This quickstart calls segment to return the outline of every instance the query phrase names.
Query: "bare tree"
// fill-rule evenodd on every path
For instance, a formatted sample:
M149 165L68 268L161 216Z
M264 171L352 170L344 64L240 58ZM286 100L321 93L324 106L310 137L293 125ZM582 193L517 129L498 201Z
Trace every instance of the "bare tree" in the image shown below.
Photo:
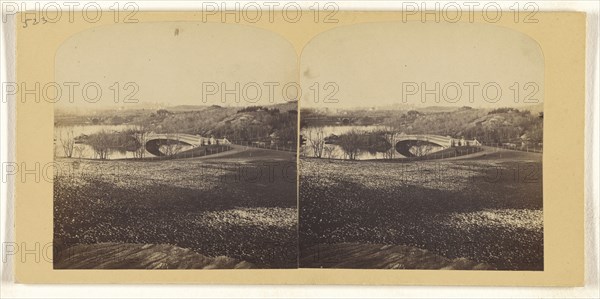
M79 159L81 160L87 153L87 149L85 146L81 145L78 145L74 146L74 151L78 158Z
M347 158L354 161L357 157L360 149L360 133L353 130L344 134L339 137L338 142L340 146L344 152Z
M313 156L318 158L322 158L325 143L324 136L324 132L322 127L318 127L316 128L312 128L307 130L307 140L313 152Z
M74 134L72 130L68 130L64 136L63 135L63 131L60 132L60 139L61 145L63 149L64 155L69 158L71 158L73 154L74 147L75 141Z
M323 149L324 154L326 158L331 159L337 158L336 157L336 152L335 154L336 147L331 145L325 145Z
M92 148L97 158L102 160L107 159L112 151L112 137L110 133L104 130L100 131L100 132L93 134L88 137L88 143Z
M431 143L430 143L426 141L417 141L417 142L411 149L413 150L411 151L416 157L421 157L425 156L430 153L434 148Z
M138 145L137 149L133 152L134 157L137 158L144 158L146 151L147 134L148 134L146 126L140 125L141 126L137 127L134 136Z
M178 135L176 134L167 134L167 138L166 142L161 145L162 151L166 156L171 157L172 157L178 154L183 149L183 145L178 139Z
M310 155L309 150L307 147L303 146L301 147L300 148L300 156L304 157L308 157Z
M393 129L388 130L382 134L388 144L390 144L390 148L386 151L384 153L384 157L387 159L393 159L395 156L396 150L394 142L396 133Z

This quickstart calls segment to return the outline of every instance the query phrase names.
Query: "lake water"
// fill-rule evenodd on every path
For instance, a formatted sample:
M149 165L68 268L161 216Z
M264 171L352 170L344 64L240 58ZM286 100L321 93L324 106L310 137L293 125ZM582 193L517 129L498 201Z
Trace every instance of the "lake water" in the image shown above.
M54 134L54 148L56 157L65 157L64 151L60 143L61 134L64 136L71 133L76 137L83 134L88 135L99 132L103 130L110 132L118 132L129 129L135 129L135 125L80 125L76 126L63 126L55 127ZM319 127L323 129L324 137L330 136L331 134L340 135L353 130L364 132L369 132L386 129L386 126L379 126L375 125L365 126L345 125L347 126L327 126ZM75 144L76 149L73 153L73 158L96 158L91 146L84 144ZM356 158L357 160L378 159L385 159L384 153L371 153L367 151L360 151ZM109 155L108 159L115 159L134 158L133 152L124 152L114 151ZM345 159L345 154L341 147L337 145L327 144L333 148L333 157L339 159ZM302 147L302 151L308 156L313 156L312 150L308 144ZM306 135L307 131L316 127L303 128L301 134ZM152 157L153 155L146 151L146 157ZM399 158L404 157L398 153L395 154ZM183 151L192 147L184 146Z
M60 126L54 128L54 151L56 157L65 157L64 151L61 145L61 136L65 136L72 133L74 137L76 137L84 134L88 135L100 132L104 130L108 132L118 132L129 129L134 129L135 125L79 125L75 126ZM75 144L75 148L72 157L77 158L96 158L93 150L90 145L82 144ZM134 158L133 152L128 152L112 151L108 158L109 159L113 159ZM146 156L152 157L153 155L146 151Z
M345 125L343 126L326 126L318 127L323 129L324 137L330 136L332 134L336 135L340 135L354 130L362 132L371 132L385 129L388 127L382 126L373 125L365 126ZM357 160L380 159L385 159L384 153L371 153L367 151L360 151L356 158ZM339 159L345 159L345 154L339 145L328 144L327 146L333 147L333 157ZM311 157L313 156L313 152L308 143L301 149L307 156ZM306 136L308 130L314 129L317 127L309 127L301 130L303 131L300 133ZM398 157L402 157L403 155L397 154Z

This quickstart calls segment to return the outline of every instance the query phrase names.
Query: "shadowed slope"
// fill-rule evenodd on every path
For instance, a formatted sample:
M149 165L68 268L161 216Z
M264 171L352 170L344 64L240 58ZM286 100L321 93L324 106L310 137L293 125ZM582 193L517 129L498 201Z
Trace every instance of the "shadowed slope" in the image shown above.
M254 268L254 265L250 263L223 256L215 257L208 257L197 253L192 250L170 245L162 244L155 245L149 244L137 244L127 243L123 244L111 243L102 243L100 244L82 244L73 246L62 250L55 255L55 269L241 269Z
M474 262L464 258L449 259L433 253L429 251L409 246L397 245L363 244L340 243L336 244L324 244L315 246L304 252L309 253L302 257L300 263L301 267L348 268L375 269L434 269L457 270L486 270L493 269L491 266L481 263Z

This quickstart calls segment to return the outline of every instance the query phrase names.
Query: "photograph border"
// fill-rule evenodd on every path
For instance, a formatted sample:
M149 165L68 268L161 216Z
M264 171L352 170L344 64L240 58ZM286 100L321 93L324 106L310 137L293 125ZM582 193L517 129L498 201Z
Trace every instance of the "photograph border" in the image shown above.
M383 285L479 285L544 286L581 286L584 281L584 167L585 99L585 55L586 13L568 12L541 12L537 14L538 23L515 23L508 12L497 24L527 34L539 43L545 56L544 143L543 167L544 213L544 271L468 271L446 270L350 270L328 269L260 270L52 270L52 262L15 259L17 283L194 283L229 284L360 284ZM74 24L65 20L46 26L23 28L17 25L17 82L52 82L54 78L54 54L63 41L78 32L98 26L113 24L109 18L93 24L75 19ZM15 195L16 243L32 247L49 243L52 239L52 183L43 180L39 182L15 180ZM52 151L53 121L53 103L16 102L16 163L50 163L54 160ZM310 18L294 23L262 21L246 25L261 27L283 35L290 40L298 52L316 34L338 26L370 22L403 21L402 12L376 12L340 11L337 15L339 23L316 23ZM201 22L201 15L193 12L145 12L136 14L140 22L173 21ZM408 16L408 20L419 21L417 16ZM486 22L476 16L475 22Z

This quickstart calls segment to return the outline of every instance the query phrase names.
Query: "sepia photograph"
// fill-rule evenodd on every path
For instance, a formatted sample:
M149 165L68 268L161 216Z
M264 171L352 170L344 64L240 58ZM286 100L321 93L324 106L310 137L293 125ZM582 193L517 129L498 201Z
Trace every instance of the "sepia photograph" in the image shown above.
M542 184L544 68L543 52L534 40L512 30L489 24L457 24L451 25L389 22L353 25L334 29L315 37L302 52L301 66L303 86L312 86L314 82L336 82L336 93L325 100L315 101L309 88L301 104L301 147L299 191L300 225L300 268L510 270L544 270L544 237Z
M54 239L55 268L292 268L297 267L498 270L543 270L542 154L543 150L543 55L536 42L519 33L489 24L464 24L458 25L373 23L331 29L309 41L298 58L287 41L271 33L244 26L229 25L156 23L123 27L116 25L75 35L60 47L56 60L56 75L60 82L93 82L75 102L55 106L55 161L70 166L57 174L54 184ZM130 47L147 44L147 51L135 53L125 45L115 49L104 43L107 37L126 40L152 30L152 38L138 38ZM296 155L298 139L301 145L299 198L296 202ZM208 59L224 47L227 42L227 63ZM241 50L250 37L264 39L264 44ZM298 59L301 69L300 91L289 87L296 78ZM111 93L93 93L95 86L107 86ZM301 129L297 129L299 94ZM256 68L266 61L273 66ZM217 37L209 32L224 31Z
M589 14L571 11L525 13L528 6L522 3L496 14L492 4L456 15L454 10L422 11L420 5L407 2L380 10L361 9L358 3L298 3L277 7L248 2L224 11L220 3L199 3L195 10L136 10L133 2L115 4L91 21L93 8L43 20L56 7L6 15L14 29L12 76L1 87L7 94L7 121L15 121L9 133L14 151L3 166L3 187L7 194L2 269L17 284L181 284L224 285L227 295L257 287L274 296L287 286L305 293L307 285L408 286L406 296L417 297L417 286L442 286L440 294L451 287L480 286L515 287L541 286L568 287L585 285L589 272L591 218L588 137L589 85L586 80ZM171 295L169 287L148 289L146 295ZM353 286L345 294L357 295Z
M266 82L285 84L294 80L296 58L288 42L269 32L245 26L218 24L159 22L146 24L112 25L79 33L66 40L57 52L55 69L58 82L90 82L88 90L69 102L57 103L54 113L54 145L55 161L62 168L54 177L54 269L204 269L297 268L297 206L296 202L297 102L293 95L267 94L256 88ZM95 93L93 86L98 86L103 93ZM120 41L116 48L109 40Z

